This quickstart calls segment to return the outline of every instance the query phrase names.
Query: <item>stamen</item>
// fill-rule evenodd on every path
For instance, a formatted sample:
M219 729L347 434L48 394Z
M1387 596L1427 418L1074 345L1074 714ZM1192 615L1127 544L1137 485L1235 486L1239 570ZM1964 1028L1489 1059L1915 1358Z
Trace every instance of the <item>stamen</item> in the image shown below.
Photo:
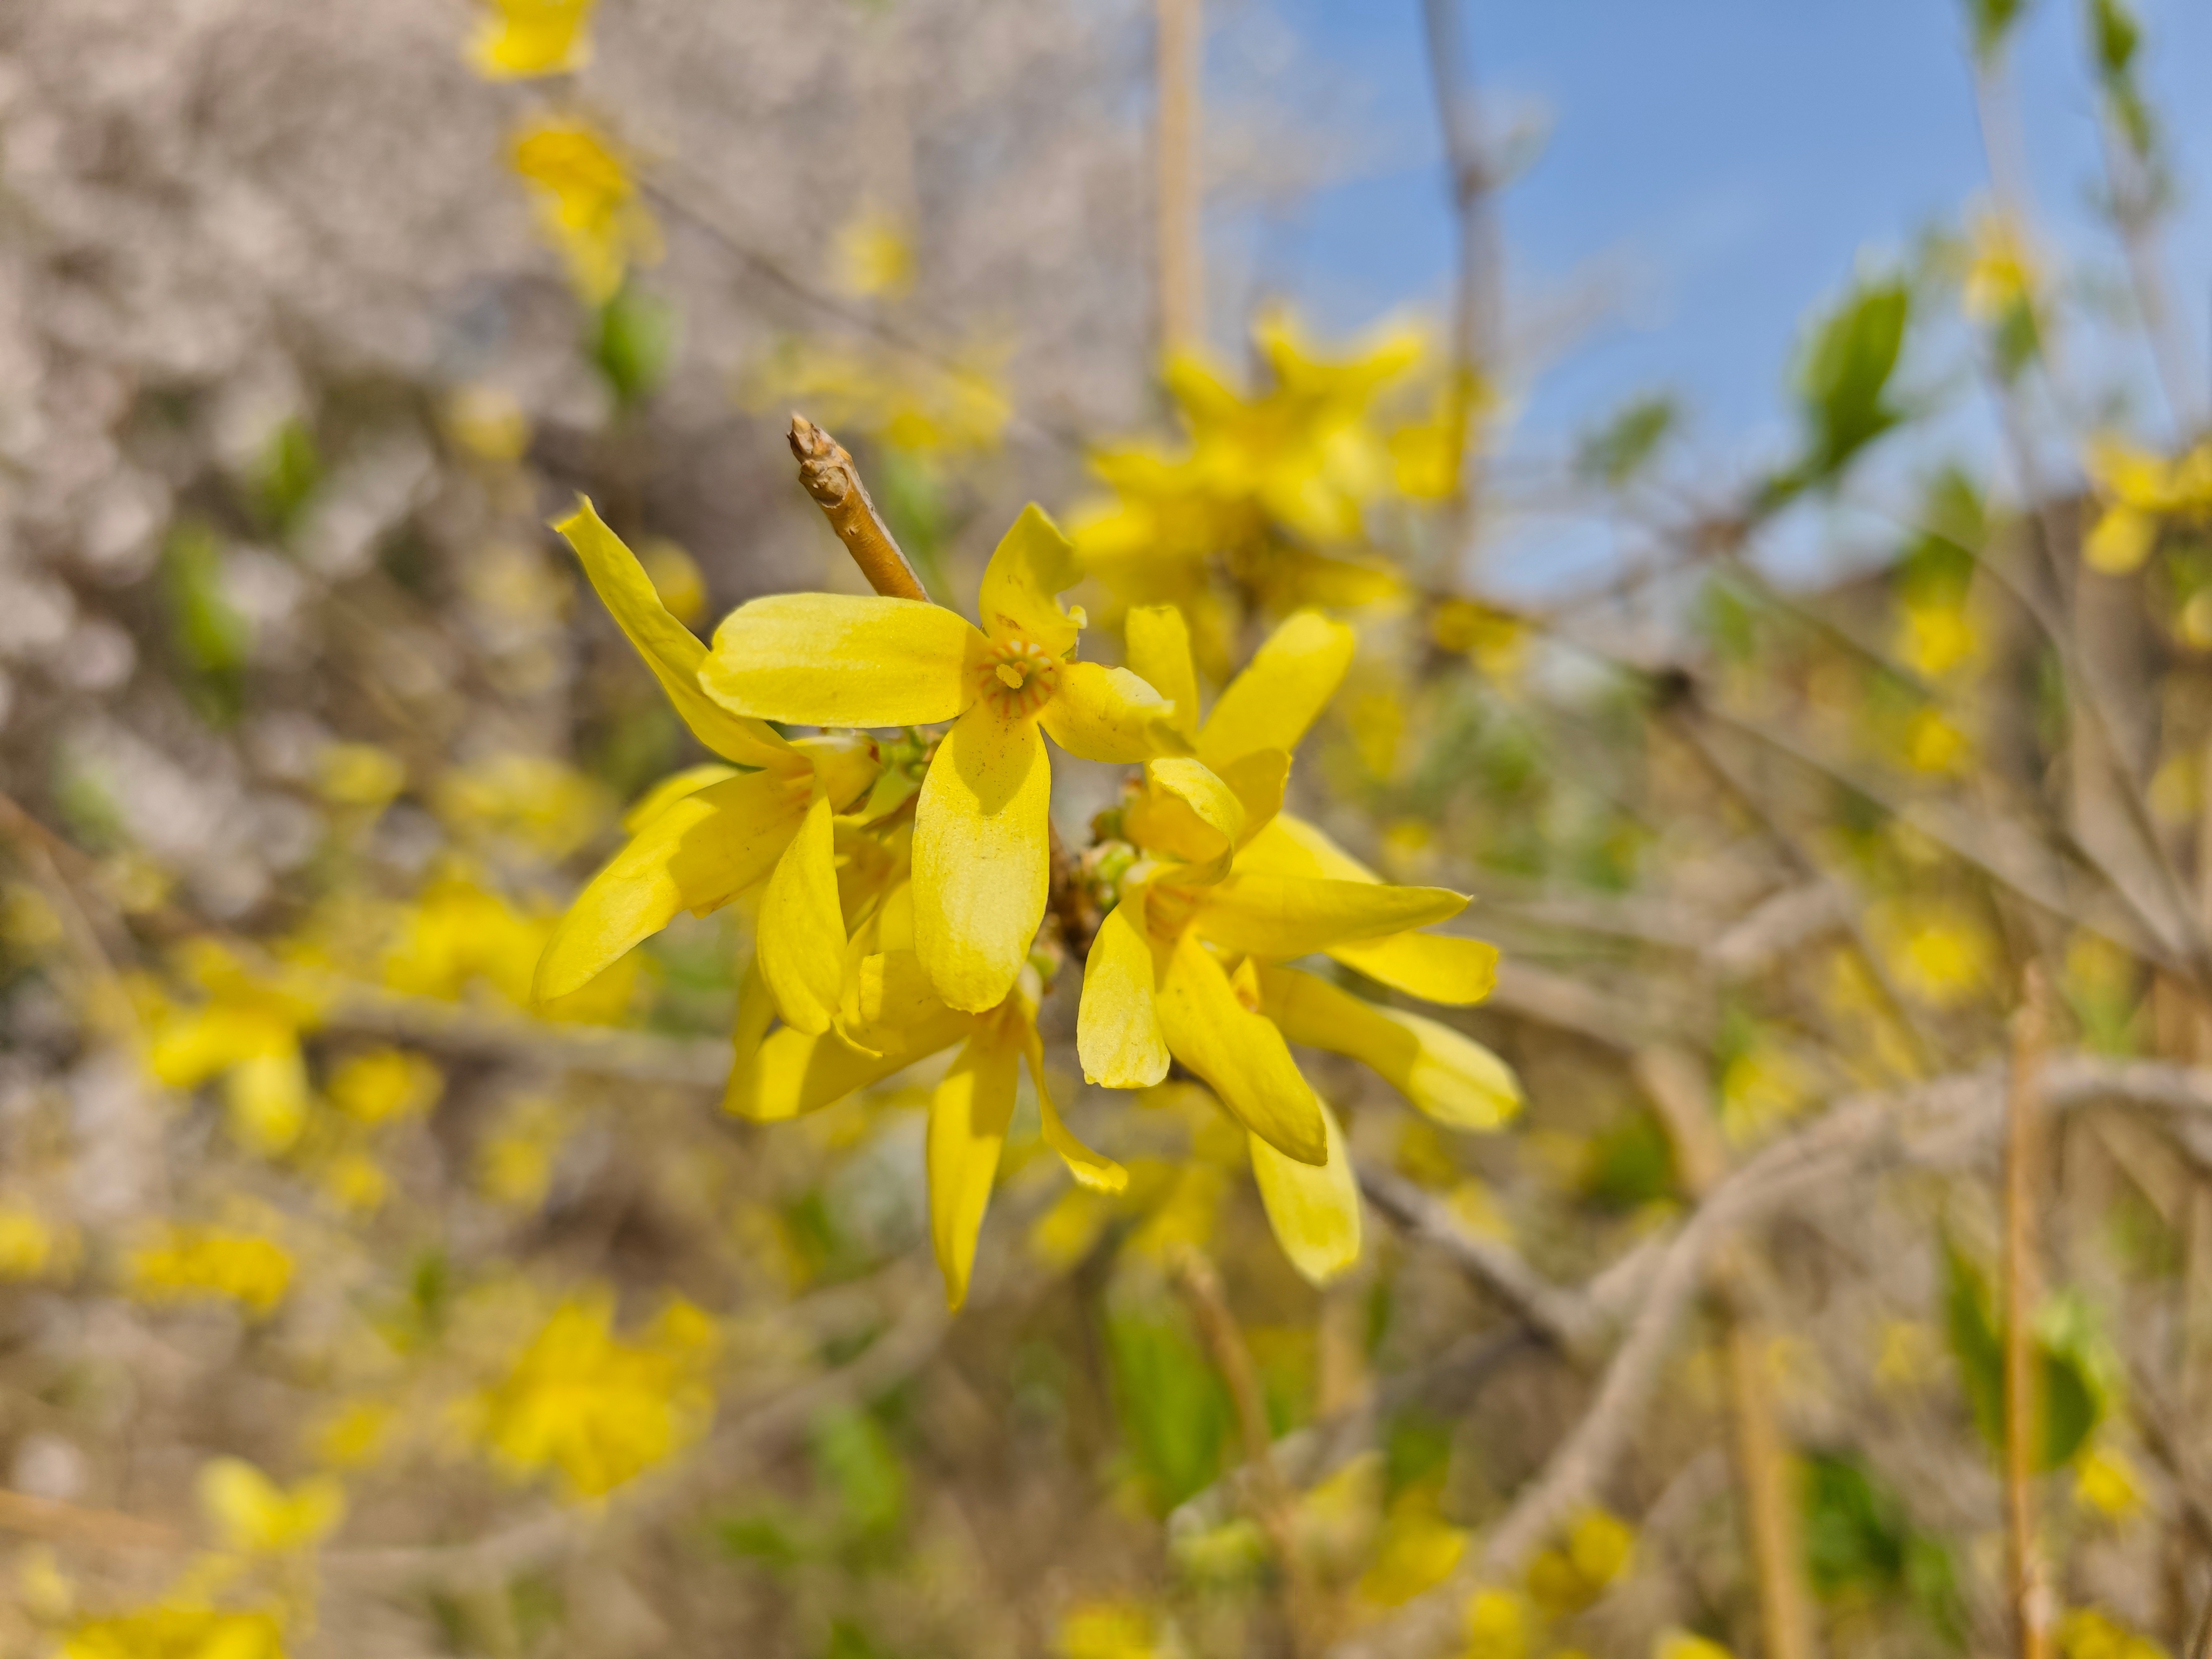
M1026 677L1023 672L1009 663L1001 662L995 665L994 674L1000 683L1011 690L1018 690L1023 688Z

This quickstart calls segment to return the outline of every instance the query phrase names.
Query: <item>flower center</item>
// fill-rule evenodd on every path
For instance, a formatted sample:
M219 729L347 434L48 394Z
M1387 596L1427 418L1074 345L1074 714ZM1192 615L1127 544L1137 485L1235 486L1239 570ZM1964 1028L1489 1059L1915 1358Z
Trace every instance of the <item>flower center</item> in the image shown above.
M982 695L995 699L1002 712L1011 716L1031 716L1054 695L1060 667L1059 659L1040 644L1018 637L993 644L984 663L988 672L981 688Z

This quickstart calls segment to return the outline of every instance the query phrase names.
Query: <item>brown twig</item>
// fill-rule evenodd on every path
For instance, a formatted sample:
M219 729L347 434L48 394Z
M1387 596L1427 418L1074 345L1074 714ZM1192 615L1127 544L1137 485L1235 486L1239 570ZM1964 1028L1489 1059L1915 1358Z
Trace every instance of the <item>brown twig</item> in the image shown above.
M799 465L801 482L877 593L888 597L929 602L929 594L874 507L849 453L826 431L802 416L793 414L787 441Z
M2034 1535L2033 1488L2037 1431L2033 1321L2036 1287L2033 1217L2039 1170L2038 1115L2048 1044L2048 995L2039 964L2031 961L2023 975L2023 1000L2013 1024L2011 1062L2006 1094L2006 1146L2004 1164L2004 1466L2008 1577L2021 1659L2046 1659L2050 1645L2051 1595Z

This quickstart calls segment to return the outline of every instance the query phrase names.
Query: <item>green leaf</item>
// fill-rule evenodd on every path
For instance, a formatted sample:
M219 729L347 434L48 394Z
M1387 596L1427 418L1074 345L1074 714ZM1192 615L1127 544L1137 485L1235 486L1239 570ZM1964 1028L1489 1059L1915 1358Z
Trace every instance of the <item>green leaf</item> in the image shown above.
M1652 1113L1637 1109L1592 1139L1587 1150L1580 1183L1583 1197L1603 1208L1627 1212L1674 1196L1676 1185L1672 1147L1662 1127Z
M672 364L678 337L678 313L672 304L632 284L627 284L595 312L586 345L590 359L604 377L622 410L634 409L661 386Z
M1574 467L1580 476L1617 489L1623 487L1646 466L1680 423L1680 410L1673 398L1666 394L1652 394L1632 400L1595 431L1587 435L1579 445Z
M811 1425L811 1448L817 1475L833 1489L839 1501L842 1528L854 1542L882 1539L896 1530L905 1515L908 1486L905 1468L881 1424L871 1413L848 1407L823 1412Z
M254 467L252 480L256 513L280 536L289 533L324 478L324 470L313 433L298 417L287 418L271 433Z
M1946 1325L1965 1394L1977 1428L1993 1452L2002 1453L2004 1442L2005 1392L2002 1328L1992 1315L1990 1290L1979 1270L1947 1240ZM2104 1399L2096 1380L2090 1340L2077 1323L2059 1340L2039 1331L2032 1340L2036 1359L2033 1409L2037 1425L2034 1469L2040 1474L2064 1465L2081 1449L2104 1414Z
M1231 1401L1188 1325L1170 1308L1133 1307L1109 1311L1105 1332L1114 1382L1114 1399L1125 1452L1154 1513L1163 1516L1218 1478L1232 1419Z
M1856 1589L1890 1593L1904 1583L1910 1528L1895 1492L1878 1482L1869 1469L1854 1455L1816 1453L1804 1459L1801 1469L1804 1545L1808 1580L1817 1593L1828 1598Z
M204 717L216 725L229 725L242 713L244 672L252 642L250 623L232 605L223 590L225 563L222 546L214 530L199 521L185 520L173 529L162 556L161 580L173 647L185 671L186 687Z
M1976 57L1985 63L2002 47L2026 9L2026 0L1965 0Z
M2123 0L2089 0L2091 33L2100 75L2115 80L2130 76L2142 40L2140 25Z
M1910 313L1910 293L1901 279L1861 280L1816 329L1799 373L1797 391L1805 435L1803 455L1793 469L1769 485L1766 505L1772 506L1806 489L1832 484L1862 451L1905 418L1887 396L1899 361Z

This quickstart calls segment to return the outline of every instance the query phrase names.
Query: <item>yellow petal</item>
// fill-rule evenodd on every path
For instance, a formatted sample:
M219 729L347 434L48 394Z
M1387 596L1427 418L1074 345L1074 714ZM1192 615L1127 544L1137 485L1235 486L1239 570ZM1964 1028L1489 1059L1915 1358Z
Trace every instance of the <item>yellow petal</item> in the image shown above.
M1391 988L1444 1006L1469 1006L1487 998L1495 984L1499 952L1492 944L1470 938L1407 932L1382 939L1331 947L1327 954Z
M797 593L757 599L729 614L716 631L712 652L699 672L700 685L719 705L740 714L783 722L824 726L892 726L953 720L973 699L986 641L979 631L952 611L924 602L872 596Z
M1205 938L1231 953L1286 959L1360 940L1398 933L1449 918L1465 907L1467 897L1443 889L1249 873L1241 868L1207 890L1195 925Z
M1124 832L1135 844L1192 866L1176 874L1179 884L1216 882L1228 872L1234 849L1246 826L1243 803L1227 784L1203 764L1190 759L1168 758L1147 763L1145 792L1132 801L1124 814Z
M1316 1285L1325 1285L1357 1263L1361 1246L1361 1197L1342 1132L1333 1113L1323 1103L1319 1108L1327 1138L1327 1162L1320 1167L1286 1158L1259 1135L1249 1135L1252 1168L1273 1231L1288 1259L1303 1276Z
M919 955L944 1000L953 1008L981 1012L994 1007L1006 996L1028 954L1044 909L1048 890L1049 764L1034 720L1001 715L994 699L985 698L963 715L946 735L930 766L918 800L912 854L915 940Z
M977 1240L1015 1101L1018 1049L980 1031L967 1044L932 1096L926 1141L932 1241L945 1282L948 1308L957 1310L965 1300Z
M817 795L779 860L763 896L757 932L758 963L763 976L786 1024L811 1036L827 1030L838 1007L844 974L846 938L836 882L833 812L828 798Z
M1118 1194L1127 1187L1127 1172L1120 1164L1091 1149L1066 1127L1051 1096L1044 1070L1042 1046L1031 1017L1024 1016L1020 1027L1024 1056L1037 1097L1043 1139L1063 1160L1074 1179L1085 1189L1107 1194Z
M1309 610L1289 617L1261 647L1249 665L1225 688L1200 734L1199 757L1218 767L1263 747L1292 750L1338 688L1350 664L1356 643L1352 629Z
M1222 764L1218 775L1237 797L1243 811L1244 826L1237 839L1240 846L1247 844L1281 812L1291 760L1286 750L1262 748Z
M2157 520L2130 506L2119 505L2107 508L2100 518L2084 544L2084 557L2092 568L2108 575L2126 575L2142 566L2158 538Z
M908 1031L927 1026L946 1012L915 955L909 948L891 950L862 957L844 988L839 1030L848 1042L872 1054L907 1053Z
M746 1060L733 1067L723 1103L725 1111L757 1121L780 1121L821 1109L959 1041L975 1029L973 1017L947 1011L906 1033L907 1047L893 1054L866 1054L846 1044L833 1032L814 1036L787 1026L772 1032Z
M532 994L541 1003L573 993L686 908L702 915L767 878L806 810L805 793L778 772L745 773L684 798L659 814L596 875L559 922L538 964Z
M1175 706L1170 724L1187 740L1194 740L1199 728L1199 692L1188 626L1180 610L1171 605L1133 607L1125 618L1128 667Z
M1240 872L1354 881L1379 881L1380 878L1316 827L1286 812L1277 817L1251 837L1237 860Z
M1131 764L1188 747L1170 722L1171 706L1151 686L1127 668L1109 668L1091 662L1067 662L1060 668L1056 690L1038 715L1044 729L1064 750L1082 758L1114 764Z
M1054 657L1067 657L1075 648L1081 621L1061 609L1055 595L1077 583L1081 574L1071 544L1039 506L1028 504L997 546L983 575L979 593L979 606L984 628L994 639L1024 638L1043 646Z
M674 802L738 775L735 768L718 762L710 762L684 769L661 780L639 799L623 816L620 825L625 833L634 835Z
M708 748L730 760L750 766L775 766L788 757L787 744L769 727L720 707L702 692L698 677L708 648L667 611L638 559L599 516L589 499L580 496L576 513L554 526L576 552L594 589L615 621L660 683L684 723Z
M860 732L843 732L803 737L792 740L792 747L804 756L811 766L827 799L838 812L846 811L872 787L880 771L880 752L875 742Z
M1113 1088L1148 1088L1165 1079L1171 1061L1156 1007L1157 969L1153 946L1137 921L1145 896L1140 890L1128 892L1100 926L1085 963L1078 1029L1078 1053L1088 1082Z
M1237 998L1224 971L1194 936L1186 932L1171 952L1158 999L1159 1023L1170 1051L1209 1085L1244 1126L1294 1159L1317 1166L1327 1159L1327 1139L1318 1100L1297 1068L1281 1035L1272 1023L1247 1009Z
M1314 975L1291 969L1262 965L1259 971L1265 1012L1288 1040L1350 1056L1369 1066L1425 1113L1449 1127L1469 1131L1495 1129L1518 1113L1523 1097L1513 1072L1490 1050L1455 1030L1420 1016L1368 1003Z
M228 1127L234 1136L249 1150L264 1156L274 1156L291 1147L305 1125L312 1097L303 1059L296 1046L289 1045L283 1050L251 1056L232 1068L224 1079Z

